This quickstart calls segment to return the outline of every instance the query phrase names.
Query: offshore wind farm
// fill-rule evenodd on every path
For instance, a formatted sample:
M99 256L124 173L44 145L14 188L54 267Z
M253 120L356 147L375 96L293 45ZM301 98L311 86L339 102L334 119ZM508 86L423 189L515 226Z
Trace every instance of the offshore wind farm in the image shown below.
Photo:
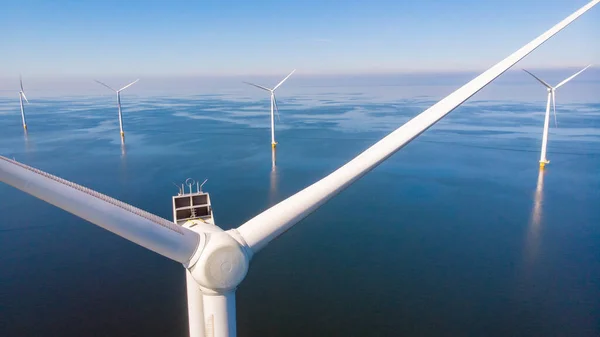
M147 76L129 90L122 106L129 134L125 141L120 96L119 91L105 84L119 81L103 75L101 84L117 93L118 119L112 101L98 93L49 95L53 86L27 75L27 89L36 99L27 116L32 130L23 134L13 91L0 99L0 201L5 218L0 224L2 335L36 336L45 335L267 336L344 335L564 335L595 336L597 332L599 262L594 257L597 251L600 151L600 103L595 93L600 89L600 74L595 66L543 70L528 62L527 72L509 69L546 48L555 48L553 41L597 12L597 0L562 13L526 40L518 41L477 74L404 74L333 76L306 75L300 67L281 80L281 75L225 77L220 83L210 78L161 80ZM560 128L549 129L550 101L560 86ZM540 82L549 90L548 101L540 101ZM99 87L89 79L77 87ZM279 121L275 140L275 114L286 116ZM147 93L163 86L169 94ZM272 90L264 83L278 83ZM272 149L264 148L269 137Z

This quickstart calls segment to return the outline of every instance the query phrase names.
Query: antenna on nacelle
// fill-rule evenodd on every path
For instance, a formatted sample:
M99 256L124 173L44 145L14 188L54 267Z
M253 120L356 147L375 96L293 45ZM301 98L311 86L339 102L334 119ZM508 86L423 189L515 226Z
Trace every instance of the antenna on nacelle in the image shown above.
M202 192L202 187L208 180L209 179L205 179L201 185L200 183L200 186L198 188L198 192Z
M190 178L187 178L185 182L185 183L188 187L189 189L189 193L191 194L193 193L192 189L192 185L194 185L196 183L194 179Z
M173 183L172 183L178 190L178 192L179 190L178 195L182 195L183 193L183 188L178 186L177 184Z

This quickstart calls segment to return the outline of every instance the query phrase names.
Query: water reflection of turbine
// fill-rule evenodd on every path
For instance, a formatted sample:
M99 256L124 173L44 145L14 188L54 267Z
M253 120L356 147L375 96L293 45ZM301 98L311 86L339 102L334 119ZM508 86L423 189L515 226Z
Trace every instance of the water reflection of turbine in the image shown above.
M125 139L121 139L121 158L124 160L126 156L126 148L124 140Z
M121 177L126 183L127 179L127 171L126 152L126 146L124 140L125 139L122 139L121 144L121 162L120 169Z
M278 181L276 162L276 149L274 146L272 149L272 169L270 175L270 181L269 200L269 204L270 206L275 204L277 200L277 179Z
M543 192L544 170L540 169L538 176L537 185L534 197L534 203L526 241L525 254L525 266L527 270L533 263L536 257L539 247L539 240L541 228L542 211L543 201Z
M28 152L30 151L30 142L28 136L28 132L26 128L24 131L24 132L25 151Z

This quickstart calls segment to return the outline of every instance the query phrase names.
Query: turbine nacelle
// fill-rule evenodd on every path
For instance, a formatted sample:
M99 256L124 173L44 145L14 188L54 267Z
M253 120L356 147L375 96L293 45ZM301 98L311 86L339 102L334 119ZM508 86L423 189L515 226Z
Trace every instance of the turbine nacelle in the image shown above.
M30 103L27 98L24 92L23 91L19 91L19 95L28 103Z

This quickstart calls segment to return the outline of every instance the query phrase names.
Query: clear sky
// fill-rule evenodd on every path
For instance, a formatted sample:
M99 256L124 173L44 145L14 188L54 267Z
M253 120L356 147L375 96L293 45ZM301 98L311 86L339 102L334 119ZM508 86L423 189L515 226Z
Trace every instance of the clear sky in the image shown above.
M588 0L402 0L216 0L172 1L134 0L72 1L68 0L40 1L17 0L0 3L0 78L22 75L31 77L90 76L211 75L284 74L297 67L299 74L323 74L482 70L506 56L588 2ZM600 63L600 9L598 5L522 63L534 67L561 67Z

